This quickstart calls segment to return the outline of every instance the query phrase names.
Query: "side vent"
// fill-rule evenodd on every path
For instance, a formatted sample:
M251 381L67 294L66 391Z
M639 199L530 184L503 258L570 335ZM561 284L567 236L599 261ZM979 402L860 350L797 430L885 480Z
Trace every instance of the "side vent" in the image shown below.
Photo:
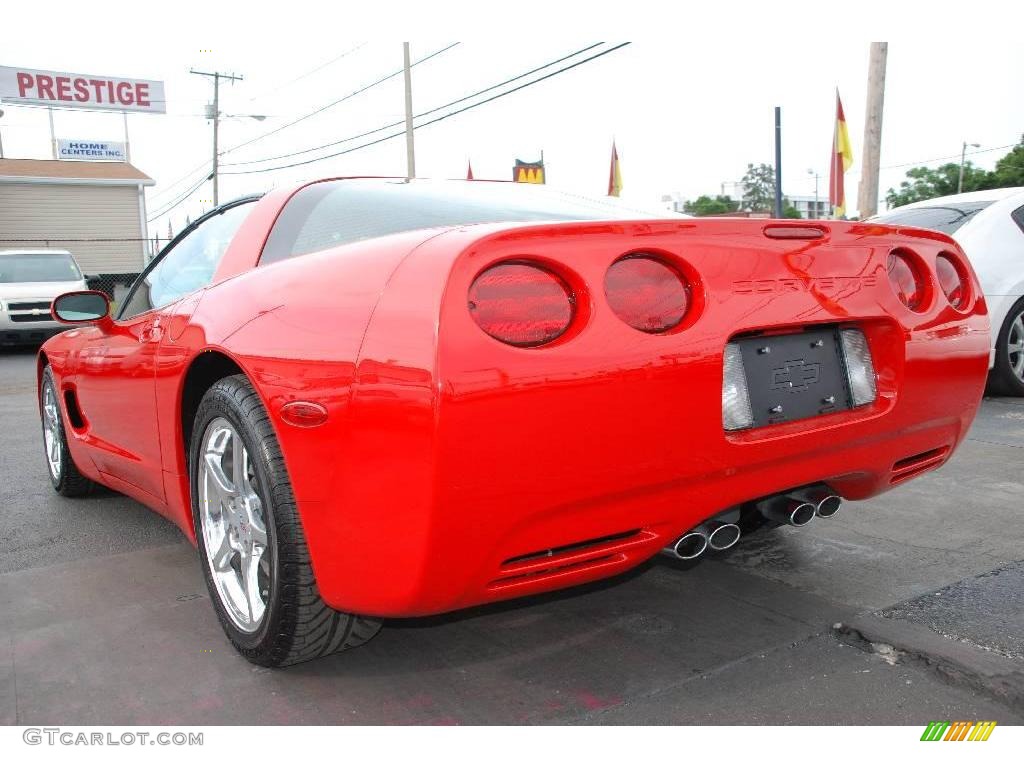
M504 560L496 576L488 585L488 589L493 591L550 580L556 580L564 576L615 565L637 557L634 550L645 551L644 547L658 536L654 532L636 529L554 547L548 549L521 554Z
M76 392L71 388L63 390L64 399L67 414L72 427L77 430L81 430L86 427L86 423L79 406Z
M934 449L902 459L894 463L892 470L893 474L889 483L894 485L933 469L942 464L948 455L950 449L948 445Z

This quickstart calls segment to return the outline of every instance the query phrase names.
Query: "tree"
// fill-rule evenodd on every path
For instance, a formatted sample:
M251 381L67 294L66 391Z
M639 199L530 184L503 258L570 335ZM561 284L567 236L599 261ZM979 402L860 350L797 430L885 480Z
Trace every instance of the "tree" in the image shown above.
M800 211L794 206L788 198L783 198L783 208L782 217L788 219L798 219L802 218Z
M994 181L993 188L1024 186L1024 135L1022 135L1021 140L1013 149L996 163L992 176Z
M957 193L960 170L960 163L948 163L936 168L916 167L906 171L907 180L902 181L898 189L890 188L886 195L886 202L890 208L909 204L915 202ZM993 174L978 168L969 161L964 164L963 192L992 188L994 184Z
M741 181L744 191L742 202L742 207L746 210L753 212L772 212L774 208L775 175L773 166L763 163L758 165L748 164L747 170Z
M730 196L720 195L713 196L703 195L694 200L685 202L683 208L686 213L696 216L704 216L734 212L739 209L740 201L734 201Z
M886 196L886 201L890 208L920 201L957 193L960 170L959 162L951 162L937 168L915 167L906 172L907 179L901 182L898 189L890 188ZM964 164L963 192L978 190L1024 186L1024 134L1021 140L1013 149L996 162L994 171L988 172L976 167L969 161Z

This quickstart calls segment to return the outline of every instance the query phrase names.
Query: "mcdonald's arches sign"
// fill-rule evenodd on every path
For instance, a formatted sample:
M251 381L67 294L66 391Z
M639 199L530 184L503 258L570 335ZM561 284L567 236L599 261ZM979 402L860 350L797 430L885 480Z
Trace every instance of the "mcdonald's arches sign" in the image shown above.
M545 184L545 172L543 160L536 162L526 162L516 159L513 171L513 181L521 183Z

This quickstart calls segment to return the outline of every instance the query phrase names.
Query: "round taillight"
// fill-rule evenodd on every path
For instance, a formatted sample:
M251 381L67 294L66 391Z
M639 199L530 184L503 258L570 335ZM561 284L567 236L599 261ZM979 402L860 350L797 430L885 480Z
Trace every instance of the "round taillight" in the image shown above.
M890 253L888 264L888 274L891 287L903 304L912 310L918 310L925 301L926 284L918 266L908 256L898 252Z
M962 309L966 303L967 293L967 282L961 268L958 263L945 254L940 254L936 260L936 272L939 285L951 306L956 309Z
M613 263L606 273L604 284L606 297L610 307L619 319L637 330L649 333L665 332L679 325L685 316L690 305L690 288L683 276L675 269L660 259L645 255L629 255Z
M528 347L538 346L555 340L567 330L573 318L574 298L570 287L553 272L537 265L518 262L506 262L494 266L481 273L471 285L468 298L469 312L477 324L489 335L507 344Z

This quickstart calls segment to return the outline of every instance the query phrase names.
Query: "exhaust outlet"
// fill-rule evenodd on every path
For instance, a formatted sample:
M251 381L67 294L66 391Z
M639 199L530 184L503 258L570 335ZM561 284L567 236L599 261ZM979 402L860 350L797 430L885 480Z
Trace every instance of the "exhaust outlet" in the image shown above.
M683 561L695 560L704 554L709 545L709 532L704 524L685 533L669 546L663 549L662 553Z
M728 549L735 545L739 540L741 536L741 530L739 526L734 523L726 523L715 526L708 537L708 546L715 551L723 551Z
M818 488L794 494L794 497L815 505L816 509L816 516L827 519L837 514L842 506L842 498L825 488Z
M817 504L795 497L787 496L780 499L770 499L758 504L758 508L763 516L770 520L796 527L801 527L811 522L817 513Z

